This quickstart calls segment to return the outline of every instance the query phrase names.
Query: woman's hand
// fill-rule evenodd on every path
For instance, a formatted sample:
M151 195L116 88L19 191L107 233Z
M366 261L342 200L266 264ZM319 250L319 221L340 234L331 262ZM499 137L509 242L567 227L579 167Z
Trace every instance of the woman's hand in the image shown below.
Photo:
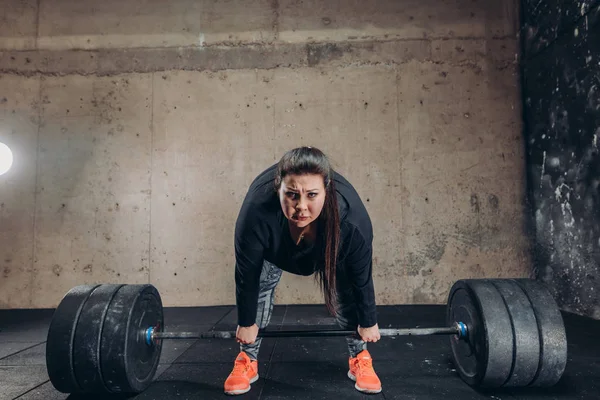
M236 333L236 339L238 343L249 344L253 344L256 339L259 330L258 326L255 324L249 327L242 327L238 326Z
M363 341L368 342L376 342L380 339L380 335L379 331L378 324L375 324L374 326L367 328L358 327L358 332Z

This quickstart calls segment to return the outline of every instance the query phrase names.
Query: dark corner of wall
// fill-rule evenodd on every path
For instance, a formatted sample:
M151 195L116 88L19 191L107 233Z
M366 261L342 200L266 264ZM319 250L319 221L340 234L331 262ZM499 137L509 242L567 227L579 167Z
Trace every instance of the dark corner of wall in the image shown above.
M600 0L580 0L571 2L530 0L521 0L520 11L521 81L522 85L524 140L526 155L528 205L535 277L547 284L553 293L561 309L600 320L600 202Z

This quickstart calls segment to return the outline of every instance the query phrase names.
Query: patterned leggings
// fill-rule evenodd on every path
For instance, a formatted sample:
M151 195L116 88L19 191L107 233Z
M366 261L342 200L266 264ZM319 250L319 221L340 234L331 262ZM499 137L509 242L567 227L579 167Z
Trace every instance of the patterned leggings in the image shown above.
M260 286L258 300L256 323L261 330L269 324L273 310L275 289L282 275L282 270L273 264L265 260L263 263L263 267L260 278ZM355 330L358 326L356 309L350 285L340 285L340 279L344 278L338 272L338 309L336 312L336 320L341 329L348 330ZM354 357L363 350L367 348L366 342L353 337L346 337L350 357ZM249 345L245 344L240 344L240 351L244 351L252 360L257 360L262 338L258 337L255 342ZM344 287L348 289L343 290L339 289Z

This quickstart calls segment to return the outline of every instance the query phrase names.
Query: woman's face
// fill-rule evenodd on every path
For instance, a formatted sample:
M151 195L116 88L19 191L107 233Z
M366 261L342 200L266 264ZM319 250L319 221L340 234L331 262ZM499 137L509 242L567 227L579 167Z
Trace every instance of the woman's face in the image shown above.
M325 199L325 190L323 176L316 174L305 174L301 175L287 175L283 180L278 193L282 209L287 219L298 228L302 228L307 226L312 222L316 220L322 211Z

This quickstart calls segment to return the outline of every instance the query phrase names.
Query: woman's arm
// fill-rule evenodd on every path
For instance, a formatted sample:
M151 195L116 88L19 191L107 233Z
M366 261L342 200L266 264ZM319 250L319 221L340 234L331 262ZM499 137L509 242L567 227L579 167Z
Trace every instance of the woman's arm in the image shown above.
M244 207L236 223L235 234L235 272L236 294L236 302L238 313L238 325L242 327L247 327L253 325L256 319L260 277L264 259L264 252L267 242L267 231L262 229L260 223L253 218L254 213L248 210Z
M355 296L355 300L357 305L359 325L364 328L372 327L377 324L376 304L372 274L372 242L366 240L357 227L353 227L349 235L347 246L346 255L344 259L344 264Z

